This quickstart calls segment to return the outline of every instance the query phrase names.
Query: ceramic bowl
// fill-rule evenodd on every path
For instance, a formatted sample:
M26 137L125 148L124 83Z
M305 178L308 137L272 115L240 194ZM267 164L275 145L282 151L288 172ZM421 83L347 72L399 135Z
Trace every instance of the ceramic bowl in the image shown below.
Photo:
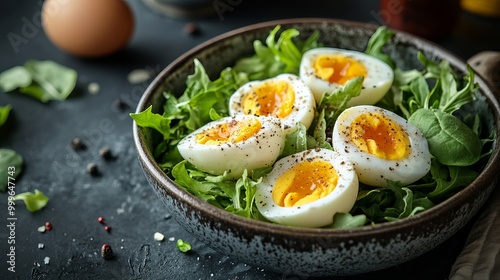
M470 220L483 204L499 181L500 152L497 145L480 176L468 186L447 200L428 210L406 219L348 230L294 228L243 218L215 207L191 195L167 177L152 156L153 131L137 127L134 123L133 131L140 162L148 181L174 218L191 234L214 249L237 261L283 273L299 275L318 276L349 275L373 271L397 265L412 259L432 249L454 234ZM278 24L284 28L297 28L305 39L316 29L320 32L321 44L363 51L376 26L332 19L291 19L257 24L232 31L210 40L189 51L167 66L154 80L146 90L137 107L137 113L152 105L155 112L161 112L164 100L162 94L165 89L181 94L184 90L186 77L193 72L193 60L198 57L211 77L216 77L224 67L233 65L236 59L252 53L254 39L264 40L272 28ZM466 73L466 66L464 62L449 52L425 40L403 33L397 33L393 41L386 48L392 58L405 68L417 68L416 53L421 50L428 58L436 61L447 60L459 73ZM483 117L489 120L489 129L496 132L496 142L499 143L500 127L500 109L492 91L481 78L477 77L481 92L479 102L488 110L482 110Z

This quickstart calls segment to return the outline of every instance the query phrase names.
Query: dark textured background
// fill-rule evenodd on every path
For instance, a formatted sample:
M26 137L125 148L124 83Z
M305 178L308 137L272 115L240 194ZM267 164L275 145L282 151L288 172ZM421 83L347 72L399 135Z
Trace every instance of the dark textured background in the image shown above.
M50 59L77 70L79 74L77 89L67 101L44 104L19 94L0 94L0 106L11 103L13 110L7 124L0 129L0 148L13 148L25 158L25 169L16 184L16 192L42 190L51 200L44 210L32 214L19 204L16 209L16 273L8 273L6 263L7 233L7 193L0 194L0 279L86 279L306 279L237 263L207 247L185 232L177 222L170 218L148 184L139 166L132 138L132 121L127 114L134 109L148 83L133 85L127 81L127 74L136 69L146 69L156 74L177 57L194 46L221 33L253 23L275 19L298 17L326 17L376 23L381 23L377 1L271 1L241 1L232 11L202 19L182 19L166 17L149 9L140 0L131 3L136 20L136 29L130 44L117 54L101 59L78 59L56 49L47 39L39 25L39 13L42 1L1 1L0 6L0 71L22 64L29 59ZM469 225L448 241L413 261L387 270L342 279L445 279L467 236ZM500 20L483 18L462 12L456 30L449 36L435 41L464 59L482 50L500 50ZM184 239L192 244L193 250L186 254L178 251L171 237ZM103 243L111 244L116 258L106 261L100 257L100 248ZM195 36L186 34L182 29L187 22L197 22L201 33ZM87 145L87 150L76 152L71 149L70 142L75 137L80 137ZM23 36L28 40L16 48L7 40L10 32ZM107 145L117 158L105 162L98 154L99 149ZM85 172L85 168L90 161L96 163L102 175L94 178ZM97 95L90 94L86 88L90 82L97 82L102 88ZM53 224L53 231L42 233L36 232L47 220ZM108 234L97 220L102 215L113 229ZM158 231L165 235L166 240L160 243L153 240L153 234ZM120 111L115 105L120 100L130 107ZM26 22L33 24L34 28L23 34ZM44 257L50 257L50 264L44 264ZM38 248L39 243L45 244L43 249Z

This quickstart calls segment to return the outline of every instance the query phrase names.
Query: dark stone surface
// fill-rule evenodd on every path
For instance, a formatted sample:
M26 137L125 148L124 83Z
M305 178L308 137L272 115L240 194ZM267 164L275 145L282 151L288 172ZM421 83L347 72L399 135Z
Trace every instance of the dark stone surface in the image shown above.
M156 74L182 53L202 42L224 32L249 24L272 19L299 17L332 17L367 22L379 22L378 9L376 1L327 1L274 1L271 5L260 1L232 1L238 4L234 8L205 19L179 19L169 18L152 11L139 1L133 1L132 6L136 21L136 30L130 44L117 54L101 59L79 59L58 50L47 40L39 23L39 13L42 1L3 1L0 7L0 71L22 64L29 59L50 59L77 70L79 74L77 89L67 101L44 104L16 93L0 94L0 106L11 103L13 110L5 126L0 129L0 147L14 149L25 158L24 171L16 182L16 193L40 189L50 198L50 202L41 212L29 213L21 203L16 206L15 252L16 256L15 274L7 271L6 259L8 244L6 193L0 193L0 219L5 225L0 227L0 279L264 279L307 279L269 271L239 263L215 252L189 235L178 223L171 218L147 182L139 166L132 138L132 121L128 115L134 109L148 82L132 85L127 80L127 74L136 69L146 69ZM469 225L434 250L412 261L390 269L341 279L445 279L467 236ZM449 37L435 41L465 59L482 50L500 50L500 25L498 20L481 18L462 12L458 26ZM190 253L181 253L170 238L188 240L194 248ZM106 260L101 257L101 246L105 243L112 245L114 259ZM196 36L186 33L183 26L192 21L199 27ZM71 142L77 136L87 147L82 150L73 150ZM108 146L114 158L106 160L99 155L99 149ZM86 170L88 163L96 163L100 174L92 177ZM100 85L99 94L89 94L87 87L93 81ZM18 45L12 44L8 36L13 33L26 38ZM48 220L54 228L42 234L36 230ZM165 236L163 243L153 240L154 232L162 232ZM103 225L97 221L99 216L104 217L111 230L106 232ZM43 263L46 257L51 258L48 264ZM39 243L45 244L40 250Z

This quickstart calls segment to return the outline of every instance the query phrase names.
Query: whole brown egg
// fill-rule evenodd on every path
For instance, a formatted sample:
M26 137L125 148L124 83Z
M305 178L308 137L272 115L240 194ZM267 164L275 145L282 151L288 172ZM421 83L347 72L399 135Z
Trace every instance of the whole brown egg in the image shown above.
M46 0L43 5L42 10L42 22L44 31L51 42L61 49L76 56L87 57L98 57L108 55L117 51L126 45L132 36L134 28L134 19L132 11L126 1L120 0Z

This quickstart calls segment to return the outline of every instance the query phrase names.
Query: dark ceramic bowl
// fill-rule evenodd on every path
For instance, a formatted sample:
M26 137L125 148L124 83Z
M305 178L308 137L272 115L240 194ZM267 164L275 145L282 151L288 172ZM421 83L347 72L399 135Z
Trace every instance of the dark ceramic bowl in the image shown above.
M394 266L414 258L432 249L454 234L470 220L490 195L499 180L500 152L497 144L483 171L472 183L449 199L430 209L407 219L348 230L294 228L252 220L235 215L215 207L191 195L168 178L155 161L152 154L153 131L134 125L133 130L135 143L141 164L149 182L174 218L190 233L216 250L238 261L287 274L324 276L357 274ZM252 53L254 39L264 40L272 28L279 23L284 28L297 28L305 38L318 29L321 41L324 45L364 51L370 36L375 30L375 26L352 22L328 19L293 19L263 23L242 28L219 36L187 52L164 69L148 87L138 105L137 112L141 112L152 104L154 111L161 112L164 99L161 93L167 89L180 94L184 91L186 77L193 72L193 60L198 57L213 79L224 67L233 65L236 59ZM446 60L460 73L466 73L466 66L464 62L449 52L426 41L404 33L397 33L392 43L387 46L388 52L401 68L416 68L418 64L416 53L420 50L428 57L436 61ZM488 120L490 130L496 131L496 143L499 143L500 127L500 109L492 91L481 77L476 77L480 87L479 105L488 110L481 110L482 117Z

